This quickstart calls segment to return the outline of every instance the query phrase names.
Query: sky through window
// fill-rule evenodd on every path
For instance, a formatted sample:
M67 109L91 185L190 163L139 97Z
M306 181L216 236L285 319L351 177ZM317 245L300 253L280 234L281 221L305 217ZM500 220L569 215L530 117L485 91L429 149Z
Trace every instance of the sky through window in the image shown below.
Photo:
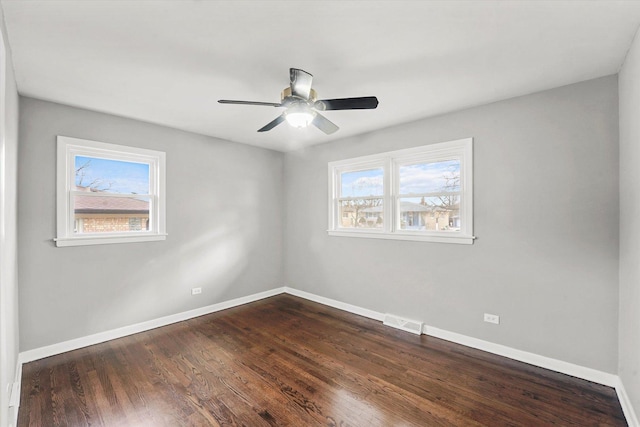
M399 171L400 181L400 194L419 194L443 192L456 192L460 191L460 160L447 160L437 162L423 163L401 166Z
M90 187L96 190L112 193L125 194L149 194L149 164L123 161L83 156L75 156L75 168L76 172L75 181L76 186Z
M383 196L383 169L373 169L341 173L341 197L356 197L379 196Z

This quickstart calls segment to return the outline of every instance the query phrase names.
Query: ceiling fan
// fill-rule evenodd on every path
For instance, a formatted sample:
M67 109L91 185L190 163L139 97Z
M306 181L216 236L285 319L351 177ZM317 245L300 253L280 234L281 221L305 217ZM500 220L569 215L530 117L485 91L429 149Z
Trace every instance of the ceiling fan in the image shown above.
M333 110L374 109L378 106L378 99L374 96L318 100L316 91L311 88L313 76L302 69L290 68L290 87L285 88L281 94L281 103L228 100L219 100L218 103L229 104L267 106L287 108L284 112L274 120L258 130L258 132L268 131L286 120L293 127L301 128L312 124L326 134L332 134L340 128L318 112L320 111Z

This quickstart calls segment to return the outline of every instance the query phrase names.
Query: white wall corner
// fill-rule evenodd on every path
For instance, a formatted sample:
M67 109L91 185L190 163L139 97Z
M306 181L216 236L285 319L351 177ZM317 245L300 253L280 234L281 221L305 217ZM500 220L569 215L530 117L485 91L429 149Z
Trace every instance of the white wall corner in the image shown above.
M619 377L615 387L624 415L629 426L630 427L640 427L640 423L637 415L631 403L631 401L627 393L622 381Z
M22 367L23 365L19 358L16 359L16 365L15 376L11 391L10 397L9 406L14 408L15 414L17 418L17 409L20 404L21 385L22 373Z
M22 369L23 364L18 356L16 361L16 365L14 381L12 385L11 390L9 401L9 406L8 410L9 416L9 427L17 426L18 420L18 416L20 403L21 391Z

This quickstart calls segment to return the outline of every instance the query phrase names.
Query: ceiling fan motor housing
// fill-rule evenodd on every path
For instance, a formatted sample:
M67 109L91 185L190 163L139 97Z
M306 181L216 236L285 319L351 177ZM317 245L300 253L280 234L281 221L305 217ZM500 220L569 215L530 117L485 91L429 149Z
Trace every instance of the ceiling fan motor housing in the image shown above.
M291 87L287 87L282 90L281 95L281 99L282 103L286 105L286 104L295 100L302 100L306 101L311 106L317 99L317 93L314 89L310 89L310 94L308 99L301 98L294 95L292 93Z

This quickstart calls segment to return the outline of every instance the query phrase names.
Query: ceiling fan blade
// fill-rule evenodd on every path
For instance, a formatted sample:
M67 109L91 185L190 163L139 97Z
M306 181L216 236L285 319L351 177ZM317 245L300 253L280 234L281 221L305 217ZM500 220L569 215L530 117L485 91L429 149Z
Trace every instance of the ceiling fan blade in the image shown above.
M290 85L293 96L299 97L308 100L311 92L311 88L313 76L305 71L300 69L290 68Z
M282 105L283 104L277 103L260 102L248 101L226 100L218 100L219 103L226 104L250 105L265 106L281 107Z
M327 135L335 133L340 128L325 117L318 113L316 113L312 124L322 131Z
M263 132L268 131L272 129L281 123L285 120L285 116L286 115L282 114L272 121L257 131L258 132Z
M319 100L314 103L314 108L321 111L330 110L339 110L362 109L375 109L378 105L378 99L374 96L370 96L366 97L348 98L335 99Z

